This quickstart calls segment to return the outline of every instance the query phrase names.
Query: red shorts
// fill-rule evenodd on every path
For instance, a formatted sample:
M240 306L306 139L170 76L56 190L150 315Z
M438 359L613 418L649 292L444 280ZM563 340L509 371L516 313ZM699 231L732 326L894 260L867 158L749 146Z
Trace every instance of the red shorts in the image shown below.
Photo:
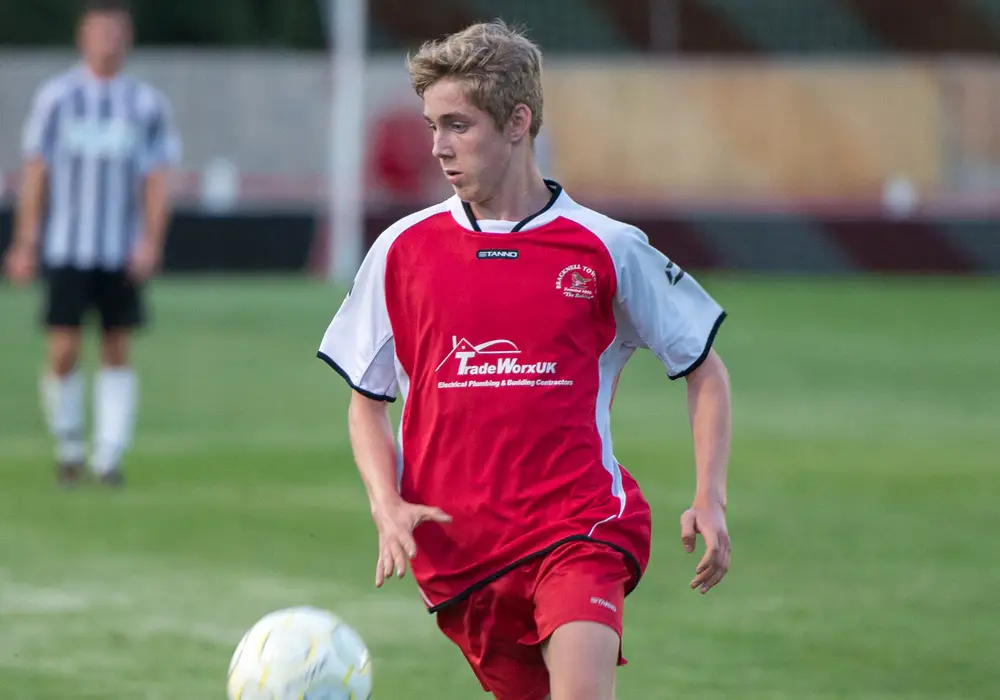
M585 541L574 541L560 546L548 554L540 556L505 574L460 602L446 607L436 614L439 627L462 651L485 690L501 700L541 700L549 694L548 672L543 659L541 644L560 626L573 621L593 621L612 627L621 638L625 590L633 576L623 554L606 545ZM626 663L619 647L619 666Z

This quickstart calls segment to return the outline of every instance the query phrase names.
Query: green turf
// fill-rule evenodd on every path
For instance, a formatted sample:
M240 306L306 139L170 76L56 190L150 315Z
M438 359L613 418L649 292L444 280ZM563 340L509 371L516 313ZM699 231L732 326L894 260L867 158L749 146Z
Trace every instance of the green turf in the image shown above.
M704 278L731 314L717 343L733 377L735 430L729 494L734 566L724 584L704 598L687 589L697 556L682 553L676 520L692 494L693 471L683 383L671 383L647 355L637 356L623 377L614 417L617 455L642 483L654 509L654 553L647 576L627 605L625 650L631 664L620 672L620 697L767 700L993 699L1000 693L1000 540L996 505L1000 487L1000 287L996 281ZM459 654L437 631L408 578L377 592L372 585L375 537L344 433L347 389L314 353L340 295L318 282L158 281L153 294L154 325L136 347L142 379L140 424L124 493L56 490L36 390L42 341L36 330L37 291L0 291L4 351L0 365L0 697L37 699L222 699L228 659L244 628L270 609L303 602L332 607L359 629L373 649L377 698L485 698Z

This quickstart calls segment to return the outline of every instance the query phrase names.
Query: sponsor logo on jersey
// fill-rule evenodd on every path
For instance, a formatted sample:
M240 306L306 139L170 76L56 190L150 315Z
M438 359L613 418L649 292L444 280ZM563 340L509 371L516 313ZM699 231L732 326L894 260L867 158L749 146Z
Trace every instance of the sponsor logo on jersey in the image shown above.
M567 267L561 271L556 281L556 289L562 291L566 297L580 299L594 299L597 293L596 272L588 266L578 264Z
M514 260L519 258L519 251L515 249L481 249L477 251L477 259L499 259Z
M452 349L435 369L436 373L446 372L456 377L455 381L439 381L438 388L502 387L515 386L572 386L572 380L558 380L558 362L539 358L526 358L519 347L512 340L496 339L474 344L464 337L452 336Z

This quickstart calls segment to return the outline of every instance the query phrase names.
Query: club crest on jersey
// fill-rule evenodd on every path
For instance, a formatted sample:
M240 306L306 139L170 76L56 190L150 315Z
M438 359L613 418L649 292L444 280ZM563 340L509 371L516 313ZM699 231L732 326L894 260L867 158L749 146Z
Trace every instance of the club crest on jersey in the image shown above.
M561 290L566 297L581 299L594 299L597 293L596 272L588 266L578 264L567 267L561 271L556 281L556 289Z

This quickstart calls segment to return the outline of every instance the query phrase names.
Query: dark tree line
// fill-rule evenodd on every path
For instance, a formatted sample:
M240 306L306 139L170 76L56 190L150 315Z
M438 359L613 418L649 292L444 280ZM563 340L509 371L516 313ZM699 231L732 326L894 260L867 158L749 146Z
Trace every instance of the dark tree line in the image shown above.
M307 49L323 49L326 45L326 33L320 3L327 0L132 0L138 43L166 46L273 47ZM0 0L0 46L64 46L72 42L79 4L74 0Z

